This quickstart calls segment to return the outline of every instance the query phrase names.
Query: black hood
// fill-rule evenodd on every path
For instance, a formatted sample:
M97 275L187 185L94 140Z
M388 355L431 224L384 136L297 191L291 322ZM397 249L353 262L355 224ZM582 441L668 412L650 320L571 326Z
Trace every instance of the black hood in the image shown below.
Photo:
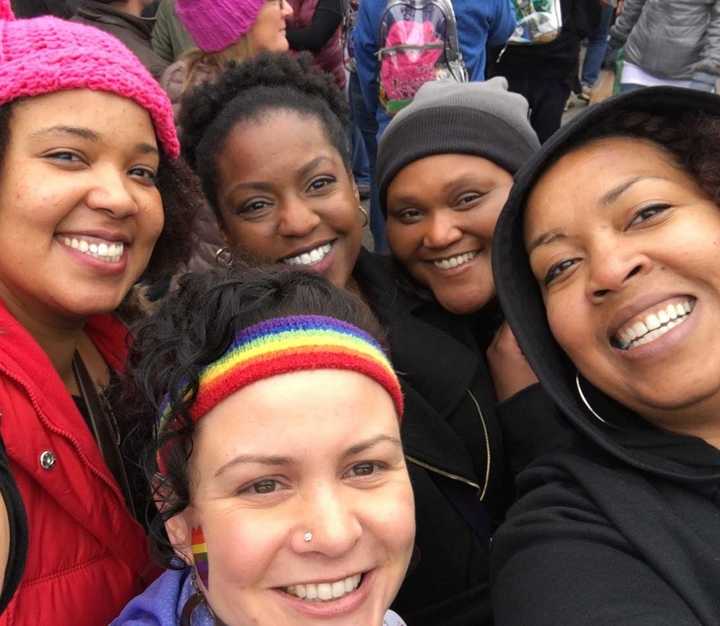
M531 270L523 239L523 221L527 198L542 173L573 144L592 129L623 111L643 111L667 116L700 110L720 117L720 96L681 88L655 87L618 96L591 107L553 135L516 175L514 186L498 221L493 240L492 260L498 297L502 308L520 346L543 386L565 415L578 430L616 458L643 471L661 475L674 480L701 482L720 479L720 452L696 438L677 435L655 428L583 381L583 390L598 414L605 417L613 426L605 424L592 415L581 401L576 386L576 369L550 332L539 286Z

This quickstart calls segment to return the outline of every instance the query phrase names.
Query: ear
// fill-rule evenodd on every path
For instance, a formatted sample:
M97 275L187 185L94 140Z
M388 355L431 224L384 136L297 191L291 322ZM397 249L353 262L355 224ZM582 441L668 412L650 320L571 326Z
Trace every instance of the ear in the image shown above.
M174 516L165 522L165 528L170 542L173 546L176 553L187 565L192 565L194 561L192 553L192 543L191 536L192 522L188 509Z
M173 546L177 555L189 566L193 563L191 544L191 530L192 526L188 509L185 509L165 522L165 528L170 542ZM154 503L159 512L165 511L173 499L173 491L169 485L160 474L157 474L152 481L152 490Z
M353 192L353 194L358 205L361 203L361 200L358 186L354 178L351 173L351 177Z

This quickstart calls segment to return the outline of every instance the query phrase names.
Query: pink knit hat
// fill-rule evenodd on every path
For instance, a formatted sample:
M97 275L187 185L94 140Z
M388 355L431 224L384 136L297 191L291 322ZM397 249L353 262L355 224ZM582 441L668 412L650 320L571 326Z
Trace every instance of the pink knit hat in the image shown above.
M134 101L148 111L153 122L158 140L167 155L173 159L178 157L180 150L170 101L164 91L135 56L118 39L95 28L50 17L15 20L8 0L0 0L0 105L20 98L36 96L63 90L88 89L113 93Z
M219 52L237 41L251 29L259 12L266 0L176 0L176 13L198 47L205 52Z

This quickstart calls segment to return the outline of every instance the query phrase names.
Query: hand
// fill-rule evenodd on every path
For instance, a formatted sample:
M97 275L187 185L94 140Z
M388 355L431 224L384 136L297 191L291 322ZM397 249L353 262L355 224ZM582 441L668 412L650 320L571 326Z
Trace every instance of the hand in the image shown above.
M507 323L503 323L487 350L487 357L492 377L494 381L498 401L506 400L525 388L539 382L528 363Z

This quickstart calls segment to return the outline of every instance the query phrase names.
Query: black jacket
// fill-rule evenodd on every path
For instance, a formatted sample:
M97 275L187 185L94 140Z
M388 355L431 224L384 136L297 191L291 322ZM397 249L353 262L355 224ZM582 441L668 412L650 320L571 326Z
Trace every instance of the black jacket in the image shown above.
M489 538L493 527L503 516L512 495L512 479L503 450L502 420L513 426L512 440L524 438L527 403L535 407L534 415L544 415L549 406L537 388L522 395L518 404L508 403L498 416L494 390L484 354L496 325L494 316L465 318L449 314L431 300L424 299L403 288L390 259L362 251L353 275L370 305L386 329L393 363L400 376L406 403L402 435L416 502L417 533L415 558L393 607L410 626L481 626L492 623L488 583L489 567ZM534 452L531 445L513 461L522 466ZM551 422L539 425L552 433L556 426ZM531 434L530 439L551 439ZM520 406L521 416L514 408Z
M588 130L616 119L620 111L677 114L687 110L706 110L720 116L720 101L714 96L669 88L655 88L616 98L591 108L555 134L517 175L515 185L496 227L493 245L493 264L498 297L519 344L541 382L579 436L570 449L541 459L520 474L517 485L521 498L508 512L508 520L495 535L492 552L493 598L497 626L717 626L720 622L720 451L700 440L658 429L579 379L593 415L578 393L575 368L556 343L547 324L542 296L529 266L523 238L523 212L527 197L546 167Z

